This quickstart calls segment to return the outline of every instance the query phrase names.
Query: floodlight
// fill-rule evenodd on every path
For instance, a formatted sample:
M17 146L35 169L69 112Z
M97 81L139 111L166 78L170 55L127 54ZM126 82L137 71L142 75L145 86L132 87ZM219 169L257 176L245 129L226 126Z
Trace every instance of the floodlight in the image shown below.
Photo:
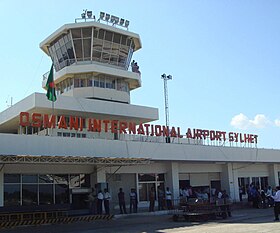
M108 22L110 18L110 14L108 14L106 13L105 17L105 21L107 21Z
M81 16L84 20L85 17L85 13L82 13Z
M92 11L87 11L87 17L90 18L92 17Z
M167 79L171 80L172 79L172 75L168 75L167 78Z
M104 20L103 19L105 15L105 12L100 12L100 19Z
M122 26L123 25L125 20L122 18L121 17L119 24Z
M128 27L129 25L129 21L127 20L125 20L125 27Z
M114 23L115 20L115 16L112 15L110 21L112 23Z
M166 74L165 73L160 76L164 79L166 78Z
M114 23L117 24L119 23L119 17L115 17L115 19Z

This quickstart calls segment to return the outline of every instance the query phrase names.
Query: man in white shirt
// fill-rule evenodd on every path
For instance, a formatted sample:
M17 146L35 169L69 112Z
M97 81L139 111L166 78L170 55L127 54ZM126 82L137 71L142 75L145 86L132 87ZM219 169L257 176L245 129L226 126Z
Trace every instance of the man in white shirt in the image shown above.
M110 214L109 202L111 198L110 192L109 194L107 187L106 189L105 187L104 192L104 204L105 214L108 215Z
M172 209L172 194L168 186L166 189L165 196L167 208L168 210Z
M280 186L277 186L276 188L276 192L274 196L270 196L274 199L275 206L274 204L274 213L275 217L274 221L279 221L280 207Z
M101 190L99 190L97 197L97 214L101 215L102 213L102 208L104 196Z

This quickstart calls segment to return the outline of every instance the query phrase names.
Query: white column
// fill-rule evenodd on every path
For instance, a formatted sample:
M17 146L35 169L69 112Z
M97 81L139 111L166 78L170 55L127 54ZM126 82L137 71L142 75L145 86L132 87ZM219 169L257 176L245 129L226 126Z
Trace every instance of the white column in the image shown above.
M271 187L275 187L279 185L278 172L278 165L276 164L271 164L269 167L269 181L268 179L269 184Z
M98 168L97 170L96 177L96 182L99 183L105 183L106 181L106 173L105 169Z
M236 171L233 170L233 165L232 163L228 163L224 165L223 166L223 167L221 175L221 188L226 190L227 192L233 200L238 201L238 179Z
M169 164L169 168L167 173L167 177L166 182L167 180L166 187L169 187L171 191L173 194L173 198L176 199L179 197L179 167L177 162L172 162Z

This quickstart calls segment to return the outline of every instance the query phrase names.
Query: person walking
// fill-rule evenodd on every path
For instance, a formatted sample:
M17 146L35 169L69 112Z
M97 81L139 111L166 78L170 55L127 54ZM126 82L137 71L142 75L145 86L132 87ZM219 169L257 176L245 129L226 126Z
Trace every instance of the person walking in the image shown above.
M149 199L150 203L149 208L149 212L154 212L155 200L155 195L156 197L155 192L155 191L154 187L151 187L151 189L149 193Z
M104 202L105 214L108 215L110 214L109 202L110 202L111 197L110 193L109 193L107 188L105 188L104 191Z
M119 189L118 198L119 202L120 214L127 214L126 210L125 199L125 194L122 189L122 188Z
M276 188L276 192L274 196L272 194L271 197L272 198L274 199L274 213L275 217L274 221L279 221L280 207L280 186L277 186Z

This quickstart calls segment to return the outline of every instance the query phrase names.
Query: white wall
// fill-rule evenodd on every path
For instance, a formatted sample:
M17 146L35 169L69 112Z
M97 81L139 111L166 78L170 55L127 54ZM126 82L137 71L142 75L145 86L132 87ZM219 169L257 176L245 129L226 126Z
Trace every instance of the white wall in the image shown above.
M250 162L256 163L267 162L280 163L280 151L278 150L261 149L239 148L221 147L194 145L163 143L144 142L134 141L107 140L103 139L71 138L54 137L48 136L25 135L1 134L0 141L0 154L7 155L62 155L104 157L146 158L149 158L153 160L180 161L190 161L205 162L210 161L215 162L219 161L228 162ZM251 156L256 153L258 149L258 157L256 158Z

